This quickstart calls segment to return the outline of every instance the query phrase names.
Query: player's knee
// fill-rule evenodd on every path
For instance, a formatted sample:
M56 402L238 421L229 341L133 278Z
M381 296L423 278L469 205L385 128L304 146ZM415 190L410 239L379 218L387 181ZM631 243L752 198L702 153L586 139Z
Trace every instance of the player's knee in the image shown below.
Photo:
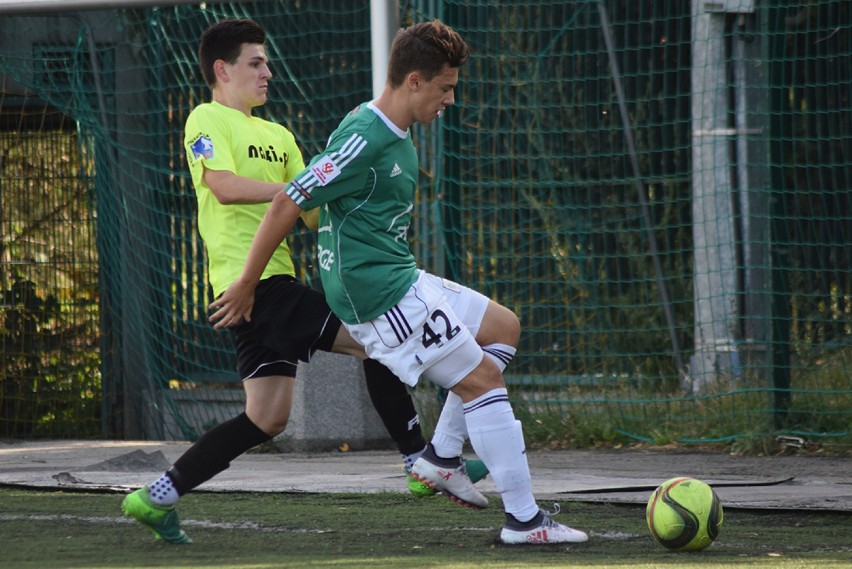
M504 324L504 328L503 332L505 335L505 339L503 343L517 348L520 338L521 328L520 321L516 314L510 310L507 309L508 315Z
M288 423L289 418L289 414L284 415L280 414L262 414L258 416L252 416L252 413L246 412L250 420L261 430L270 437L274 437L282 433L285 429Z
M288 420L283 420L270 423L260 428L270 437L274 437L284 432L287 425Z
M515 347L519 344L521 329L520 321L516 314L511 310L495 302L491 301L486 312L482 327L477 335L477 341L482 345L500 343Z

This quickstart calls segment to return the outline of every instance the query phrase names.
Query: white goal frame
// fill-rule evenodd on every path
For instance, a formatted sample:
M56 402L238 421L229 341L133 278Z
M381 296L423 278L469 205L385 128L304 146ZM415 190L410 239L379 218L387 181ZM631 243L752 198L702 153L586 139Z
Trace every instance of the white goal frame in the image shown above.
M222 0L201 1L197 0L0 0L0 14L31 15L92 10L126 9L133 8L161 6L165 7L182 4L195 4L202 8L207 4L221 2Z

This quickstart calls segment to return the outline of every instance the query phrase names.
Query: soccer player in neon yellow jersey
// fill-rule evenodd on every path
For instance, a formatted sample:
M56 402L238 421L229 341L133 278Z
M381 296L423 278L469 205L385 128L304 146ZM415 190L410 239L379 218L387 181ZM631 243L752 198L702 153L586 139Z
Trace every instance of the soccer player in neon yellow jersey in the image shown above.
M252 110L266 102L270 72L265 46L265 32L256 22L248 19L229 19L213 25L203 33L198 51L202 72L212 92L212 101L195 107L184 126L187 157L197 195L199 228L207 249L210 282L215 296L222 294L240 274L254 235L272 199L305 166L293 135L283 126L252 116ZM282 241L276 248L260 278L254 312L233 328L239 370L246 394L246 412L208 431L176 461L172 468L151 483L126 497L121 508L149 529L157 537L171 543L188 543L190 538L181 530L174 505L180 497L227 468L234 458L283 431L289 419L297 361L308 360L315 350L342 352L364 357L363 347L354 342L327 305L322 294L297 281L288 245ZM370 359L363 365L372 402L410 468L426 447L408 389L386 367ZM428 493L433 490L414 479L408 483L413 493ZM479 478L486 473L479 467Z
M406 238L412 214L418 164L409 129L416 123L430 123L453 104L460 68L469 56L469 47L455 31L438 21L420 23L398 32L392 45L385 88L379 97L354 109L331 135L327 148L312 160L308 168L294 178L284 193L276 195L255 237L242 275L211 306L216 327L226 327L250 314L257 283L271 255L293 227L303 210L320 209L318 262L327 300L350 334L364 346L368 355L388 366L399 377L413 385L422 376L452 392L435 430L450 425L449 437L434 438L412 469L413 475L463 503L481 507L485 499L463 474L460 441L452 436L463 425L478 456L485 462L501 495L507 517L499 538L506 544L586 542L588 535L556 522L535 503L520 421L516 421L501 371L514 354L520 327L514 313L474 291L418 269ZM507 343L488 343L501 330L512 331Z

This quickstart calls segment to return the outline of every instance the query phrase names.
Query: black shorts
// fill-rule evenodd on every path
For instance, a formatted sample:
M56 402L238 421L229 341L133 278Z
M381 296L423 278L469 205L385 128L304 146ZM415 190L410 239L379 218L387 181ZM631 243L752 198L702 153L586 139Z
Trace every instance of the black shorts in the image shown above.
M263 280L257 285L251 321L233 328L233 336L236 344L238 371L241 379L277 375L295 377L298 361L308 361L315 350L330 351L341 324L326 303L324 295L290 276L278 275Z

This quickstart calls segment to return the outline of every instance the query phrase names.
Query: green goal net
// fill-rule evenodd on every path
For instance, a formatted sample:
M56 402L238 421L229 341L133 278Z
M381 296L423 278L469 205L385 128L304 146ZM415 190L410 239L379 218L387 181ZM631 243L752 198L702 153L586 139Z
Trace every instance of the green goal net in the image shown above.
M783 435L822 445L849 444L852 425L852 234L852 112L852 6L842 0L770 3L752 0L654 2L602 1L475 2L422 0L400 3L401 23L439 17L461 32L473 49L456 93L458 103L438 121L413 132L421 157L421 180L412 244L421 265L481 291L518 313L523 327L520 349L505 376L528 438L551 445L689 442L744 444ZM239 398L231 339L208 325L205 252L196 228L195 200L182 149L182 125L191 107L209 98L196 64L197 39L207 24L225 17L254 17L268 30L273 73L270 102L257 113L290 127L308 159L349 109L372 96L370 3L281 0L4 15L0 22L0 290L3 308L0 437L77 436L188 439L230 415ZM290 237L300 278L315 283L313 236L304 228ZM420 385L420 404L437 407L440 395Z

